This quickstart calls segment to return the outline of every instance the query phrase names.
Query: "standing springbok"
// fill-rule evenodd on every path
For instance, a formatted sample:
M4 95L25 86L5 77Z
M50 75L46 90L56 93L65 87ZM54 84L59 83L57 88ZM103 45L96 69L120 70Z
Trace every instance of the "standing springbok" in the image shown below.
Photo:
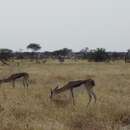
M28 88L29 82L29 74L25 72L21 73L16 73L11 75L7 78L0 80L0 87L2 83L11 82L12 82L12 86L15 87L15 81L18 79L22 79L23 80L23 84L24 88L26 85Z
M74 94L73 89L79 87L81 87L83 84L86 89L88 93L89 97L89 101L87 107L89 105L92 99L92 96L95 100L96 103L96 98L97 100L96 96L95 92L94 94L93 88L95 85L95 81L91 79L87 79L89 80L83 80L71 81L69 82L61 88L58 87L58 86L54 89L52 90L51 88L51 92L50 96L51 100L55 94L56 95L63 92L67 90L70 90L73 100L73 104L75 105Z

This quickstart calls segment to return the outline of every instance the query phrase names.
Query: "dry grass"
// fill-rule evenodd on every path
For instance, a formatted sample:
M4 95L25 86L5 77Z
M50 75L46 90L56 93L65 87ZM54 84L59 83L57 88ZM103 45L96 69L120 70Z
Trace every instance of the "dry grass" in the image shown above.
M24 89L22 85L18 81L16 88L12 88L11 84L3 84L0 90L0 130L119 130L119 125L122 121L130 116L130 64L126 64L122 61L111 63L90 63L86 61L80 61L76 63L69 61L65 62L64 64L60 64L56 61L50 61L45 64L33 64L24 60L18 67L13 63L9 66L0 66L0 78L6 77L9 74L16 72L20 72L24 71L29 72L32 83L29 89ZM95 90L99 99L95 105L94 102L87 108L88 97L86 91L80 90L75 92L76 102L76 106L72 106L72 100L69 92L64 93L56 97L54 102L50 102L49 95L50 89L56 86L57 82L60 82L61 85L64 84L70 80L82 79L86 79L91 77L96 81L96 85Z

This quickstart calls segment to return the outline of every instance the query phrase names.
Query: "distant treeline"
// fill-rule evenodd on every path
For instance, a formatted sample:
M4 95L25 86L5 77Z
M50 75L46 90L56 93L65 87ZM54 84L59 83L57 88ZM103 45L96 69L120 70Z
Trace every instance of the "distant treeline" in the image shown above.
M85 48L78 52L73 52L72 49L65 48L53 51L37 52L41 49L41 45L32 43L27 46L28 47L26 48L31 50L31 52L20 52L22 51L15 52L9 49L0 49L0 61L5 64L7 64L7 61L17 59L29 59L33 60L35 59L37 61L41 59L46 59L50 58L55 59L60 59L60 61L65 61L62 59L76 59L74 60L81 59L87 59L89 61L101 62L108 61L113 60L111 61L118 60L123 60L127 61L128 57L130 60L130 51L126 52L109 52L107 51L103 48L99 48L91 50L90 50L87 48Z
M7 53L7 52L0 53L0 59L8 58L21 59L27 59L34 58L38 57L39 59L50 58L56 58L60 56L65 58L66 59L76 58L79 59L93 59L95 56L95 52L97 55L97 57L99 57L103 59L105 58L109 58L113 60L117 60L124 59L126 54L126 52L101 52L102 54L101 53L100 55L100 51L96 53L97 52L91 51L93 52L86 52L88 53L84 52L80 51L81 52L62 53L58 53L55 51L53 52L47 51L45 52L11 52Z

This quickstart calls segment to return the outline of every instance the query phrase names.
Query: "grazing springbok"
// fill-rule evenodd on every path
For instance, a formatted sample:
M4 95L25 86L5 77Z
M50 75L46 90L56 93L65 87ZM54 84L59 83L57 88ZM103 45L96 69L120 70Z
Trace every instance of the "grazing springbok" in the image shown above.
M88 93L89 97L89 101L87 107L89 105L92 99L92 96L95 100L96 103L96 98L97 100L96 96L95 92L94 94L93 88L95 85L95 81L91 79L87 79L89 80L83 80L71 81L69 82L61 88L58 87L58 86L54 89L52 90L51 88L51 92L50 96L51 100L55 94L56 95L63 92L67 90L70 90L73 100L73 104L75 105L74 94L73 89L79 87L83 86L83 84L86 89Z
M23 84L24 88L26 85L28 88L29 84L29 74L25 72L21 73L16 73L11 75L7 78L0 80L0 87L2 83L12 82L12 86L15 87L15 81L18 79L22 79L23 80Z

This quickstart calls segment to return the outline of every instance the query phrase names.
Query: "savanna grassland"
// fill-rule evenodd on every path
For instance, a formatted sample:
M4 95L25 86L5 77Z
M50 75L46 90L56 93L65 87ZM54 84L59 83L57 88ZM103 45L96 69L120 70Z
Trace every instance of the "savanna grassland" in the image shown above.
M4 78L13 73L20 72L28 72L30 75L31 84L28 89L23 87L21 81L16 82L16 88L12 88L12 83L7 83L1 85L0 92L0 130L119 130L119 126L129 118L130 118L130 64L126 64L122 61L119 61L107 63L98 63L83 61L73 62L75 61L65 61L65 63L61 64L57 61L50 60L45 64L38 64L27 61L18 61L7 66L0 65L0 79ZM75 95L76 104L75 107L72 103L72 99L69 91L56 96L54 101L51 101L49 97L50 89L55 87L59 82L61 86L71 80L85 79L90 78L95 79L96 85L94 89L97 96L97 103L92 102L87 109L88 97L85 89L79 89L74 93ZM20 64L16 63L16 62L20 62Z

